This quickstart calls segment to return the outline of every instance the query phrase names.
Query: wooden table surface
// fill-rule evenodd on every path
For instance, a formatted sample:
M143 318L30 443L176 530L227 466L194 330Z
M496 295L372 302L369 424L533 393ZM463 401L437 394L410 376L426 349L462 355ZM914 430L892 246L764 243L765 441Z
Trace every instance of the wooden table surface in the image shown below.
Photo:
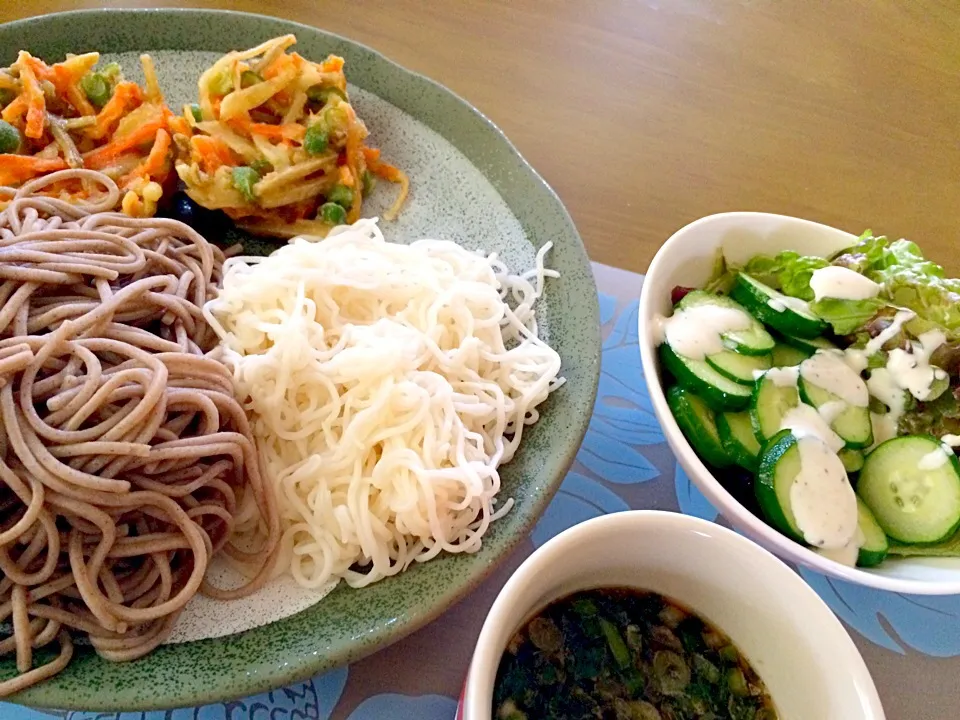
M661 243L676 229L703 215L728 210L760 210L806 217L858 233L865 228L918 241L936 259L960 273L960 90L960 4L955 0L847 0L830 3L801 0L515 0L429 1L220 0L193 4L264 13L319 26L374 47L406 67L432 77L467 99L498 124L560 195L576 221L593 260L642 272ZM0 4L0 21L79 7L181 5L177 1L15 0Z

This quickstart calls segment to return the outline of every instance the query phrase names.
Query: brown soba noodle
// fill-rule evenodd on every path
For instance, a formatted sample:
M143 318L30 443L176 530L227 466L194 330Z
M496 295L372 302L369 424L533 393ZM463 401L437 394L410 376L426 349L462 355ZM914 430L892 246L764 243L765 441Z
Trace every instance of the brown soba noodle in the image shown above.
M18 675L0 683L0 697L13 693L59 672L73 656L72 632L87 637L97 652L110 661L140 658L165 640L185 605L198 591L225 600L254 591L269 579L279 535L275 499L259 473L256 452L244 411L234 397L230 372L211 354L217 339L203 320L201 308L215 293L224 253L181 222L163 219L136 219L108 211L117 206L120 191L108 177L88 170L65 170L14 189L0 187L0 198L7 206L0 215L0 623L13 631L0 632L0 656L15 652ZM249 569L249 582L240 588L215 588L203 579L212 556L220 550ZM89 203L76 203L54 196L58 189L79 183L104 190ZM60 654L47 663L34 663L33 651L58 641Z

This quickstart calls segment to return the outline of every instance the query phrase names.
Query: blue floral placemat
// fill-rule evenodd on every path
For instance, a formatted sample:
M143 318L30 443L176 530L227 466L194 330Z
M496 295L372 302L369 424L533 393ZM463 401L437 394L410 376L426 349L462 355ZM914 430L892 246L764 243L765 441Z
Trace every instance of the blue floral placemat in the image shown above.
M575 464L529 539L478 590L434 623L397 644L347 668L337 669L302 684L249 698L196 708L140 713L95 713L76 711L36 711L0 702L0 720L254 720L453 720L462 683L476 639L488 609L507 578L534 549L570 526L605 513L644 508L676 510L719 522L716 511L680 469L666 445L650 405L637 350L637 300L643 276L595 264L603 328L602 373L593 417ZM960 716L956 679L960 674L960 597L917 597L866 589L801 569L800 573L845 623L871 669L889 720L941 720Z

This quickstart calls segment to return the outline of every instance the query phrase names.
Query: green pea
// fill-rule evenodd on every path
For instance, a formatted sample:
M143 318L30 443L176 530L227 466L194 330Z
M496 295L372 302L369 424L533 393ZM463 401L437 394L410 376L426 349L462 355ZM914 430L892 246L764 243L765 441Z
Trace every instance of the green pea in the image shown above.
M252 162L250 165L261 177L269 172L273 170L271 163L265 159L261 158Z
M232 172L232 184L244 197L249 202L255 202L254 186L260 179L259 173L252 167L240 166L234 168Z
M21 138L18 129L6 121L0 120L0 153L14 153L20 148Z
M223 96L229 93L233 90L233 80L231 74L227 71L222 71L212 78L210 85L210 90L214 95Z
M112 94L112 89L106 77L99 73L87 73L80 81L81 87L89 100L97 107L103 107L109 100Z
M322 153L327 149L328 141L328 134L320 124L314 124L307 128L304 139L303 144L304 149L310 154L315 155Z
M307 89L307 96L310 101L324 103L328 102L331 96L336 96L345 102L348 99L346 93L337 87L325 87L321 85L314 85Z
M199 104L194 103L190 105L190 110L195 121L199 123L203 121L202 111Z
M241 84L241 88L246 88L256 84L262 82L263 78L256 72L248 70L243 72L240 78Z
M376 185L376 177L369 170L365 170L362 175L362 191L364 196L369 196L375 187Z
M346 212L341 205L331 202L326 202L320 208L319 216L323 220L332 225L340 225L344 223L346 219Z
M336 184L327 195L327 201L339 204L345 208L349 208L353 203L354 197L354 193L352 189L342 184Z

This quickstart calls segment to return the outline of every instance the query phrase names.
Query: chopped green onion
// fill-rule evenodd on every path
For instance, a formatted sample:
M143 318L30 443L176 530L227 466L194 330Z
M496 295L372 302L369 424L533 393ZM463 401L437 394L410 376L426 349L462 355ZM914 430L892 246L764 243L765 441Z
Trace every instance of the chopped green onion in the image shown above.
M303 143L303 147L309 154L316 155L322 153L327 149L328 143L328 134L320 124L312 124L306 131Z
M99 72L102 75L109 80L115 80L119 78L121 72L121 68L119 64L115 62L111 62L104 66Z
M248 70L243 72L240 77L241 84L241 88L246 88L264 81L263 78L256 72Z
M203 122L202 111L199 104L194 103L190 105L190 109L193 117L196 122Z
M336 184L327 195L327 200L338 204L345 208L351 207L354 199L354 193L352 189L342 184Z
M739 697L746 697L750 692L744 673L739 667L729 668L727 675L727 681L730 691L735 695Z
M326 87L319 85L314 85L307 89L307 96L310 101L325 103L329 100L331 96L336 96L346 102L348 99L346 93L337 87Z
M108 81L102 74L94 72L84 75L80 82L81 87L91 103L98 107L103 107L109 100L112 94L112 90Z
M0 153L14 153L19 149L21 141L21 137L17 128L6 121L0 120Z
M599 618L601 629L613 656L614 660L621 669L628 667L631 663L631 656L628 648L615 625L606 619L602 617Z
M739 659L739 651L732 645L726 645L719 650L719 654L722 659L727 662L737 662Z
M672 651L659 651L654 655L653 668L659 682L661 692L665 695L679 695L686 688L690 681L691 673L683 657Z
M345 127L348 123L349 119L346 111L341 105L337 104L327 108L323 112L323 121L328 129L334 129L340 127Z
M376 177L368 170L364 170L362 177L362 191L364 196L369 196L375 187L376 185Z
M254 184L259 181L260 177L259 173L251 167L241 166L233 168L232 175L232 184L244 197L249 202L255 202Z
M271 163L265 159L261 158L252 162L250 165L261 177L271 171L273 168Z
M341 205L331 202L327 202L321 206L319 215L322 220L332 225L340 225L344 223L346 219L346 212Z
M227 71L222 71L212 78L209 89L212 94L222 96L230 93L233 89L233 81L231 73Z

